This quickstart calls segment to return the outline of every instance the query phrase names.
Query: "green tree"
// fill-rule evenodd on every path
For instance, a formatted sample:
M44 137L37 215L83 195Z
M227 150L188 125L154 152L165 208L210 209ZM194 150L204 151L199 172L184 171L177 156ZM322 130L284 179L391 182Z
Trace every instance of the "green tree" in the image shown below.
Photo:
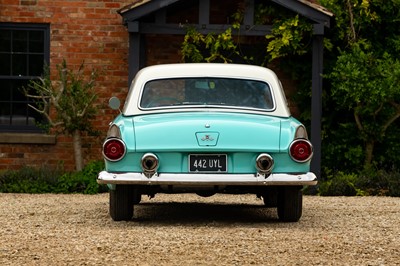
M96 96L94 88L97 76L97 72L93 70L88 77L84 75L84 64L82 63L77 71L75 72L68 68L65 59L62 64L57 66L58 76L58 80L52 81L50 77L50 72L47 67L44 71L44 76L36 80L31 81L25 91L27 97L34 99L36 105L28 105L33 109L46 117L50 127L60 133L72 136L76 170L79 171L83 169L82 143L82 133L88 133L94 136L97 132L93 129L92 120L96 114L98 109L95 104ZM49 113L53 108L56 114L53 116Z
M351 111L353 118L353 123L358 131L358 137L364 144L364 168L369 166L380 156L374 151L377 144L383 145L388 140L386 134L391 127L396 126L395 122L400 116L400 63L398 59L398 55L400 48L400 33L398 25L400 1L366 0L321 0L321 3L335 13L335 26L329 39L336 49L332 50L333 54L329 56L327 76L330 82L330 96L333 104L345 111ZM336 117L336 122L345 123L342 117ZM352 143L348 142L348 150L352 148Z
M400 0L320 0L319 3L334 13L331 29L327 30L325 36L324 72L328 78L324 80L323 103L323 166L337 170L362 170L366 166L389 167L400 163L395 147L400 147L396 139L389 135L400 131L398 123L400 98L399 77L400 29L399 25L400 15ZM301 107L303 122L310 118L310 80L309 73L311 29L309 22L270 3L256 7L255 25L272 24L273 28L271 33L265 36L265 58L257 61L265 65L272 63L287 72L296 75L300 89L294 97ZM182 49L188 48L183 54L186 60L198 62L205 61L210 62L215 59L221 60L220 54L225 56L224 62L233 62L232 55L243 57L244 61L253 64L257 63L247 54L241 53L240 46L241 40L239 27L242 20L242 10L238 9L237 13L233 15L234 22L228 39L233 45L223 46L216 42L220 37L207 38L194 30L188 32ZM216 44L220 48L214 57L211 47ZM224 50L227 46L231 50ZM339 166L338 161L342 162Z
M339 56L334 68L329 77L332 81L332 98L342 107L352 111L357 129L360 137L365 144L364 150L365 154L365 161L364 166L369 166L373 160L374 148L375 144L383 142L388 129L400 116L400 61L386 53L381 57L377 57L371 52L366 52L355 45L351 50L343 53Z

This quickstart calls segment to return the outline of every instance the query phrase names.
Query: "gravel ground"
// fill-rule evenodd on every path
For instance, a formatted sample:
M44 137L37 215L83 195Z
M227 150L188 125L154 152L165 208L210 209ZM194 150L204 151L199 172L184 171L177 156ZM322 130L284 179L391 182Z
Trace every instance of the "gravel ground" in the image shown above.
M92 195L56 195L0 194L0 265L400 265L400 198L378 197L322 197L304 196L303 217L298 223L282 223L277 220L276 210L264 208L261 200L252 195L217 195L207 198L202 198L195 195L165 195L159 194L153 199L144 198L141 204L135 207L135 216L131 222L113 222L108 214L108 194Z

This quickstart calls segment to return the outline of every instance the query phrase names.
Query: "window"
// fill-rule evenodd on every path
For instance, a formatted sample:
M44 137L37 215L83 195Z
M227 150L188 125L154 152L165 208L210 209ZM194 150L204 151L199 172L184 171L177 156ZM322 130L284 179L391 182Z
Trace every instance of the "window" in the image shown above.
M229 78L216 78L208 77L206 78L180 78L155 80L147 82L143 89L140 105L142 109L164 108L199 107L228 108L257 109L263 111L273 111L274 105L272 94L269 85L263 81Z
M34 79L41 75L44 67L49 61L49 49L50 44L49 37L50 32L49 25L45 24L19 24L0 23L0 123L0 131L5 132L37 132L41 130L37 125L45 122L44 118L38 113L27 105L32 104L32 100L26 97L22 91L22 88L27 86L30 80Z

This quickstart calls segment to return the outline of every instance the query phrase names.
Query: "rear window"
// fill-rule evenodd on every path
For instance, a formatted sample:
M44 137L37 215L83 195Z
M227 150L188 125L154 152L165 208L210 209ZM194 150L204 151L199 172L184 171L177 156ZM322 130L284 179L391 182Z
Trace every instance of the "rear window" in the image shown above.
M205 107L203 106L238 108L260 109L270 111L274 109L274 102L270 87L267 83L260 81L242 79L220 78L185 78L183 79L177 78L175 79L163 79L150 81L145 84L141 95L140 108L145 109L171 108L188 107Z

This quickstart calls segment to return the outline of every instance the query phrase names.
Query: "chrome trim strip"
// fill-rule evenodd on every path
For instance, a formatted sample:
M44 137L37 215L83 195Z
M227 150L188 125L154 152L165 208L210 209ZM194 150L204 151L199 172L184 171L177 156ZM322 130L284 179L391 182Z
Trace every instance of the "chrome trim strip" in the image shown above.
M317 185L317 178L314 173L310 172L302 174L284 174L282 173L272 174L266 177L264 175L244 174L210 174L168 173L156 174L149 178L142 173L111 173L103 171L98 174L97 183L102 184L121 184L144 185L190 185L194 186L213 185L233 185L256 186L279 185Z

